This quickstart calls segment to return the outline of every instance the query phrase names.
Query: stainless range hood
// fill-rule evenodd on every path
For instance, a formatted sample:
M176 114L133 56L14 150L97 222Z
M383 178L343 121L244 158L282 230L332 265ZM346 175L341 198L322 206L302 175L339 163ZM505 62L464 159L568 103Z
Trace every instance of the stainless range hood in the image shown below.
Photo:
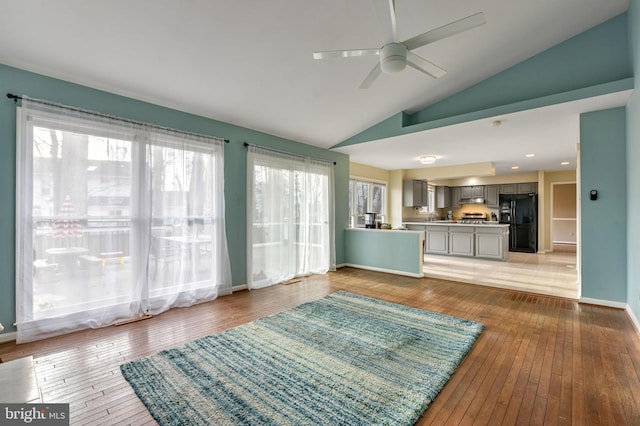
M463 198L459 200L459 203L462 204L485 204L485 198L483 197L475 197L471 198Z

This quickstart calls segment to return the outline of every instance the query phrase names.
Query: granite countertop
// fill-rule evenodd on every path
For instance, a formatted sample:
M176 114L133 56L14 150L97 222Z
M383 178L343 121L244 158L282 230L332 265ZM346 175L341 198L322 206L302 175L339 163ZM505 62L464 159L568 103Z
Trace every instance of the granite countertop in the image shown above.
M403 225L417 225L440 226L454 226L477 227L509 227L509 224L501 224L496 221L490 221L483 223L479 224L459 223L456 221L440 220L435 221L402 221Z

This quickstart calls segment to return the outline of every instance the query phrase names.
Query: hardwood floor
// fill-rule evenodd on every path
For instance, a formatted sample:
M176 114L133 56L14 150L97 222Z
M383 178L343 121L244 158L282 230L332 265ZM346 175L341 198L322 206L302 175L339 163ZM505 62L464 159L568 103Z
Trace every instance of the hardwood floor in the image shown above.
M256 319L323 296L339 289L482 322L487 326L471 351L417 424L422 425L497 425L501 424L562 425L623 425L640 424L640 339L624 310L581 304L570 300L429 278L415 279L344 267L337 272L306 278L300 282L251 291L241 291L205 304L183 309L176 309L150 319L121 326L79 332L47 340L20 345L9 343L0 344L0 358L3 362L32 355L43 402L70 402L71 424L122 424L141 425L155 423L118 370L121 363Z

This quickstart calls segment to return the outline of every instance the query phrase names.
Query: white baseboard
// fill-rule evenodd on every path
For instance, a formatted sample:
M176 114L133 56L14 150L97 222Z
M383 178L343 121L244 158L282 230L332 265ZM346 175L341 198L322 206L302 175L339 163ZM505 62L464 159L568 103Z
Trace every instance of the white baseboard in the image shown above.
M602 306L622 309L626 309L627 305L625 302L620 302L605 300L582 297L579 299L579 303L582 303Z
M627 303L625 310L635 328L637 333L640 334L640 323L628 304Z
M368 266L347 263L343 265L345 266L352 267L362 269L392 274L397 275L406 276L416 278L422 278L425 276L422 272L418 274L403 271L393 270Z
M247 284L240 284L238 285L232 286L231 291L232 289L232 292L243 290L249 289Z
M0 334L0 343L3 343L16 340L17 334L16 332L8 332L6 333Z

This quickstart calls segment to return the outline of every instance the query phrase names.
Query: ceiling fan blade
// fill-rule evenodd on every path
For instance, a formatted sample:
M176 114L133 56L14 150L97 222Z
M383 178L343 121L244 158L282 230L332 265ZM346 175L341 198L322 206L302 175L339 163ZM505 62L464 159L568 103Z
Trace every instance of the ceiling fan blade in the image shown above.
M379 55L379 49L375 49L360 49L350 50L334 51L330 51L314 52L313 55L314 59L343 58L364 56Z
M411 52L408 52L407 57L407 64L413 68L426 74L437 79L445 75L446 75L447 71L443 69L427 60Z
M366 89L370 87L376 79L381 73L381 67L379 62L370 72L367 76L363 81L359 87L361 89Z
M480 12L475 14L419 35L403 42L409 51L434 42L479 26L485 24L486 22L483 12Z
M392 34L393 38L393 42L398 42L399 40L397 25L396 15L395 8L395 0L389 0L389 4L391 23Z

